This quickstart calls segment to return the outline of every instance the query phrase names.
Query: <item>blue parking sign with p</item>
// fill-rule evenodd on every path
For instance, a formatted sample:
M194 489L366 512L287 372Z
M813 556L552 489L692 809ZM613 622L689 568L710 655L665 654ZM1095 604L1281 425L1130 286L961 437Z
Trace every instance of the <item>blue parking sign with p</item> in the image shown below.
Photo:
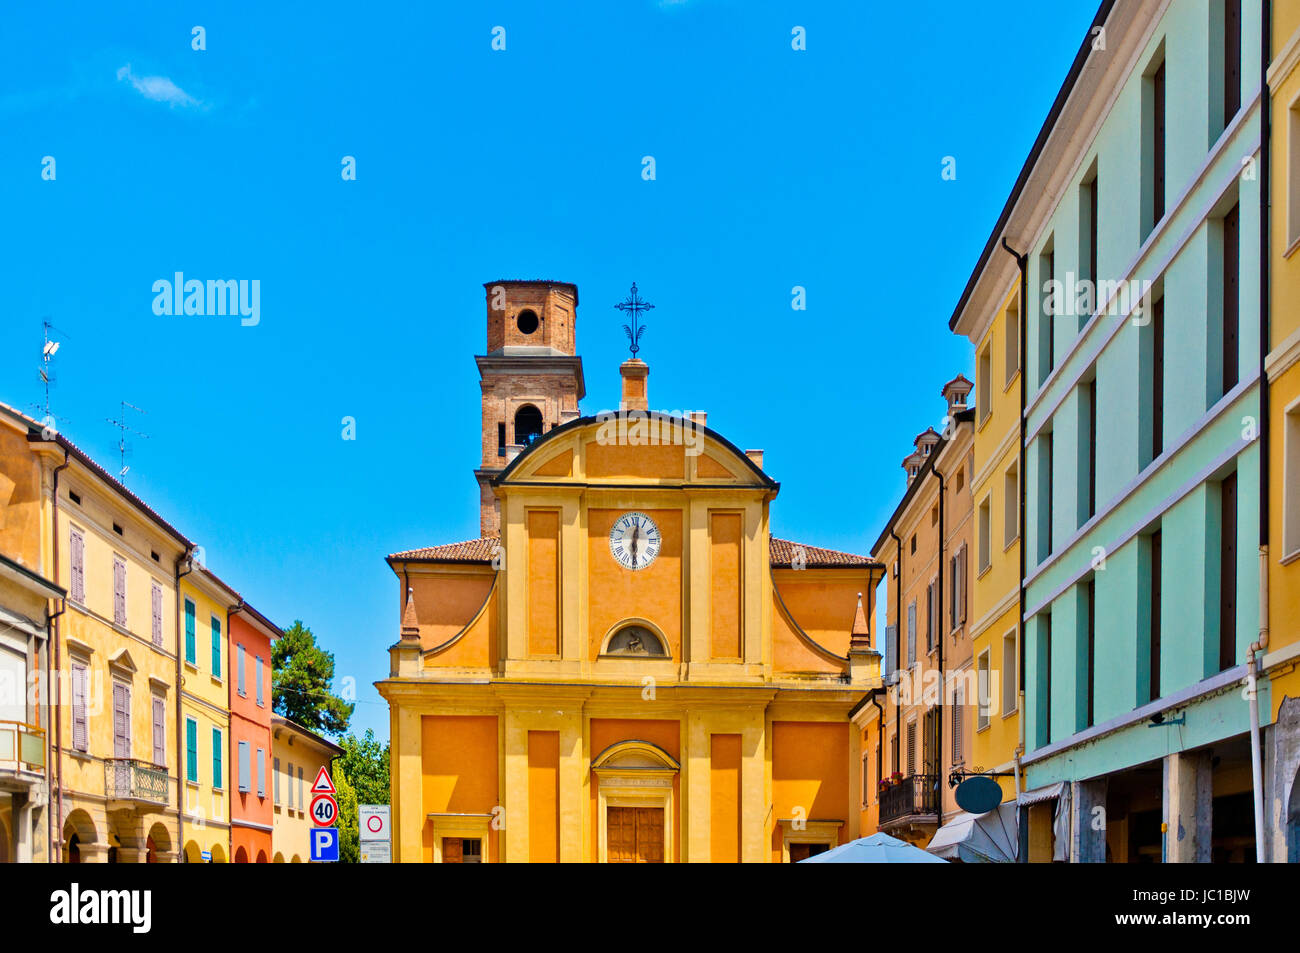
M311 862L339 862L339 849L338 830L334 827L319 827L311 830L310 857Z

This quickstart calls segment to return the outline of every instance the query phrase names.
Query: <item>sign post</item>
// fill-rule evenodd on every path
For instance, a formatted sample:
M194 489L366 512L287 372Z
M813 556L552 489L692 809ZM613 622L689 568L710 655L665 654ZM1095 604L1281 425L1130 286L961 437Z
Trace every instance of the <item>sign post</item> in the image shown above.
M390 810L390 805L359 805L359 843L360 859L362 863L391 863Z

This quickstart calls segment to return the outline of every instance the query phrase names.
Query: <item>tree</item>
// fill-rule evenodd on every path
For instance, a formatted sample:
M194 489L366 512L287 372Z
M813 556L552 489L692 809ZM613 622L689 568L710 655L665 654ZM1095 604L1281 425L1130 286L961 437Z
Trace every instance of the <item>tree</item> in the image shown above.
M345 701L331 692L334 673L334 655L317 646L313 632L298 619L272 645L273 681L273 711L311 730L337 736L346 731L356 703Z
M353 863L359 862L359 804L390 804L390 748L387 742L381 746L374 736L373 730L368 729L362 739L350 734L339 742L345 753L334 760L334 776L338 794L339 812L340 862Z

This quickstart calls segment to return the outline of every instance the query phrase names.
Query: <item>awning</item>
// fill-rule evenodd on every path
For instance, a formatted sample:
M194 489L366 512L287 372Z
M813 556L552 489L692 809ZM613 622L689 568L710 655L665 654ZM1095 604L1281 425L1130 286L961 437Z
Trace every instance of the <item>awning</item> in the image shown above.
M1053 799L1057 801L1053 819L1053 861L1064 861L1068 859L1070 790L1065 781L1061 781L1051 785L1020 793L1016 802L1021 806L1027 806L1042 803Z
M1021 805L1028 805L1040 803L1060 796L1064 788L1065 782L1058 782L1051 785L1029 791L1019 792L1016 802Z
M1018 835L1017 813L1018 805L1010 800L987 814L977 815L961 812L937 831L925 849L929 852L945 859L971 863L999 863L1016 862Z
M44 638L46 634L45 625L30 619L23 615L0 606L0 626L18 630L24 634Z

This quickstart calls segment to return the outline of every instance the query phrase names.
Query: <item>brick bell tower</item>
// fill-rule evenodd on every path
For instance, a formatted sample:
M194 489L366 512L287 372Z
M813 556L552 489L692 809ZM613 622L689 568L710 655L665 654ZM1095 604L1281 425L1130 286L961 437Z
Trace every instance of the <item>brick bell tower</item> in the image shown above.
M581 358L576 355L576 313L579 289L572 283L542 280L503 280L485 283L487 307L487 354L475 357L481 380L482 420L482 462L474 472L480 488L481 536L500 535L499 504L489 482L534 439L579 415L578 402L586 394Z

